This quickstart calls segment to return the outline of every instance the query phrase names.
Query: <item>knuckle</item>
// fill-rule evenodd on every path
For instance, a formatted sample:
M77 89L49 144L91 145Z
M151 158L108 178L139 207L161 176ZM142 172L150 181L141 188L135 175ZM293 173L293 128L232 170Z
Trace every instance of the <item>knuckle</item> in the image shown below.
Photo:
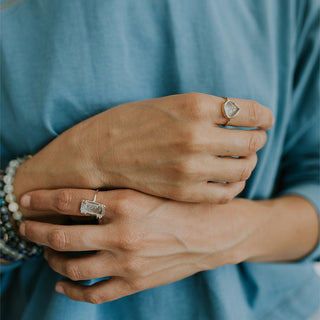
M223 188L219 198L218 200L218 204L226 204L232 200L233 196L231 192L227 188Z
M250 157L243 161L245 162L240 174L240 181L244 181L248 180L252 173L257 163L257 154L255 153L253 153Z
M130 212L132 208L131 209L131 204L129 200L124 198L117 200L114 205L114 212L119 216L127 216Z
M137 276L142 273L143 264L142 260L136 257L134 257L130 256L132 257L127 257L123 265L124 271L125 273L130 275L133 276Z
M134 230L124 230L119 232L119 236L118 245L119 248L125 251L135 251L141 248L142 246L143 241L143 237L142 233L135 232Z
M244 181L248 179L250 177L252 170L251 166L250 166L247 164L246 163L242 169L241 168L240 177L240 181Z
M243 181L241 183L240 181L239 188L239 189L237 193L236 194L236 195L240 193L245 189L246 183L247 182Z
M137 292L141 291L145 289L145 283L143 279L144 278L135 278L137 279L132 279L129 283L129 285L131 289L133 292Z
M65 275L70 279L74 281L82 280L82 276L80 271L79 266L71 261L67 261L65 267Z
M262 148L265 144L267 140L267 134L264 130L260 130L262 131L259 131L260 135L260 143L261 143L258 150Z
M50 247L58 251L64 250L67 246L68 242L66 233L62 230L57 229L50 232L49 231L48 238L48 242Z
M234 186L232 192L232 198L236 197L238 194L242 192L245 187L246 183L245 181L240 181L235 183L234 182Z
M72 194L70 191L66 190L62 190L58 192L58 193L56 201L56 206L58 210L58 211L63 212L67 210L70 206L72 202Z
M189 126L188 129L183 132L182 139L182 149L187 153L194 153L202 151L206 147L204 139L201 130L198 126L194 125L193 126Z
M259 103L255 101L250 101L249 104L248 108L249 112L249 119L252 124L255 125L259 124L262 114L262 110Z
M91 289L87 289L86 294L85 292L84 300L89 303L94 304L100 304L104 302L107 299L96 292L96 291Z
M199 120L203 118L205 115L204 104L205 98L206 100L206 95L201 93L195 92L191 92L187 94L186 95L186 110L191 118L195 120Z
M126 215L131 212L132 208L132 194L135 192L132 190L119 190L117 193L117 194L114 199L115 200L113 204L113 211L119 215Z
M256 132L250 132L249 136L248 145L248 149L250 153L252 153L258 151L261 145L261 139L260 134L259 134Z
M252 165L251 171L253 171L257 164L258 158L256 153L255 153L251 155L250 159L251 167Z
M181 177L185 178L191 176L198 175L198 166L196 162L191 158L189 158L184 160L179 163L178 171L180 172L181 176Z

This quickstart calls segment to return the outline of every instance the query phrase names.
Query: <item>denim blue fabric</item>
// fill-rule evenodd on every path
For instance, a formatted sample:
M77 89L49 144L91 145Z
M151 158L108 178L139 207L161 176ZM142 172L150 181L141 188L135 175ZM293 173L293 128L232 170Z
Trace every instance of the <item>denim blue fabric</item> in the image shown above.
M251 199L267 199L284 194L297 194L309 199L320 212L319 165L319 2L315 0L157 0L22 0L1 12L1 168L11 159L27 153L35 153L69 127L93 115L122 103L193 91L222 96L253 99L270 108L276 117L276 124L268 133L268 143L258 154L259 161L241 196ZM295 263L241 263L203 272L171 284L141 292L112 302L96 305L73 301L54 291L54 285L62 277L50 269L42 258L35 260L1 267L1 315L3 319L46 320L80 319L181 320L211 319L218 320L304 320L313 314L320 304L320 281L312 269L312 262L320 257L319 245L307 258Z

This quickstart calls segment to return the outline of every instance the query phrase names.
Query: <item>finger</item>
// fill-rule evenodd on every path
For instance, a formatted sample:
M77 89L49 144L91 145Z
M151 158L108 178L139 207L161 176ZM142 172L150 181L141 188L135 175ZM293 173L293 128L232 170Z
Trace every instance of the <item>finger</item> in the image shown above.
M19 228L21 234L31 241L51 248L57 251L79 251L102 250L112 248L115 244L115 240L117 235L112 228L109 228L109 225L80 225L68 226L37 222L28 220L22 223Z
M76 257L72 256L48 249L47 248L44 255L50 266L53 270L62 275L74 281L87 280L95 279L107 276L119 276L120 274L119 269L115 263L114 258L110 252L102 251L96 253L88 254L81 255Z
M231 183L209 182L206 181L195 184L191 186L187 186L184 188L180 188L180 191L178 193L177 191L173 192L175 194L176 200L185 202L208 203L224 204L228 202L238 195L245 187L245 181L235 182ZM170 192L170 190L167 191Z
M211 147L215 155L224 156L247 156L260 150L265 144L267 140L267 136L265 130L239 130L235 129L231 130L226 130L222 128L215 128L214 134L215 138L214 142L215 143L211 142L212 147Z
M249 127L258 127L262 129L267 130L273 126L274 122L274 118L270 109L262 105L255 101L251 100L240 99L232 98L228 98L237 104L240 109L238 115L234 118L230 119L228 125L232 126ZM223 115L222 110L222 106L226 99L212 96L214 104L214 108L212 108L213 118L216 124L221 125L226 125L227 119Z
M212 177L214 177L214 181L233 182L245 181L249 179L257 163L257 155L254 153L246 157L241 158L223 157L214 157L213 161L211 174L207 170L207 174L211 175L206 178L207 181L213 180Z
M47 190L38 190L27 193L21 197L20 204L25 207L32 210L44 210L56 212L66 215L73 215L77 216L84 215L80 213L81 201L84 200L93 200L96 193L96 190L84 189L51 189ZM109 191L107 192L100 192L97 194L96 201L97 202L106 206L106 213L109 217L112 212L111 208L107 207L113 197L115 191Z
M132 280L119 277L113 277L110 279L101 281L90 286L85 286L69 281L61 281L57 283L55 290L66 295L73 300L86 302L95 304L99 304L115 300L147 289L174 282L190 276L195 273L194 266L190 267L189 263L168 268L152 274L148 277L132 279Z
M71 299L77 301L81 301L90 303L95 304L100 304L106 302L115 300L128 295L138 292L130 287L126 281L119 277L114 277L108 280L103 280L90 286L86 286L82 285L69 281L61 281L56 284L56 291L66 295Z
M71 215L80 215L80 205L82 200L90 200L94 198L95 191L86 189L49 189L47 190L38 190L27 193L22 196L20 200L20 204L24 207L33 210L45 210L57 212L62 214Z

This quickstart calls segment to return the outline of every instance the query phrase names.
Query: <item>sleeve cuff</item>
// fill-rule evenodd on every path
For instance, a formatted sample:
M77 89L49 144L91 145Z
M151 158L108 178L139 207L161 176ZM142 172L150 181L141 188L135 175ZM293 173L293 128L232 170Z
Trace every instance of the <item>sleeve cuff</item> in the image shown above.
M293 194L301 196L305 198L310 201L313 206L314 206L318 213L319 223L319 227L320 225L320 185L315 183L308 183L310 184L305 184L295 185L284 190L279 194L280 196L284 195ZM305 262L316 261L320 261L320 239L318 239L318 244L314 250L307 256L303 259L302 258L301 262L307 261ZM319 228L319 238L320 236L320 226Z

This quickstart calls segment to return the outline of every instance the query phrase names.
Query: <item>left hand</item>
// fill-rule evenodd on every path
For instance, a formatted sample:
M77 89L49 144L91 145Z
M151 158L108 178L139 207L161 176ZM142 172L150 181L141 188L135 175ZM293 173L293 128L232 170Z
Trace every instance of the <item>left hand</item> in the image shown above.
M96 202L106 204L106 216L99 220L99 225L77 225L67 226L31 221L27 221L20 226L20 232L30 240L48 247L45 256L52 269L74 281L93 279L110 276L110 280L103 280L91 286L84 286L68 280L61 281L56 285L56 290L67 295L70 299L94 303L101 303L117 299L143 290L177 281L201 271L215 268L227 264L234 264L244 260L239 245L247 237L250 232L242 213L238 209L238 203L249 200L237 199L224 205L183 203L159 198L130 190L99 191ZM95 191L82 189L61 189L59 190L40 190L29 193L31 197L30 209L54 211L64 215L79 215L80 202L84 199L93 199ZM94 251L75 257L70 257L62 251Z

